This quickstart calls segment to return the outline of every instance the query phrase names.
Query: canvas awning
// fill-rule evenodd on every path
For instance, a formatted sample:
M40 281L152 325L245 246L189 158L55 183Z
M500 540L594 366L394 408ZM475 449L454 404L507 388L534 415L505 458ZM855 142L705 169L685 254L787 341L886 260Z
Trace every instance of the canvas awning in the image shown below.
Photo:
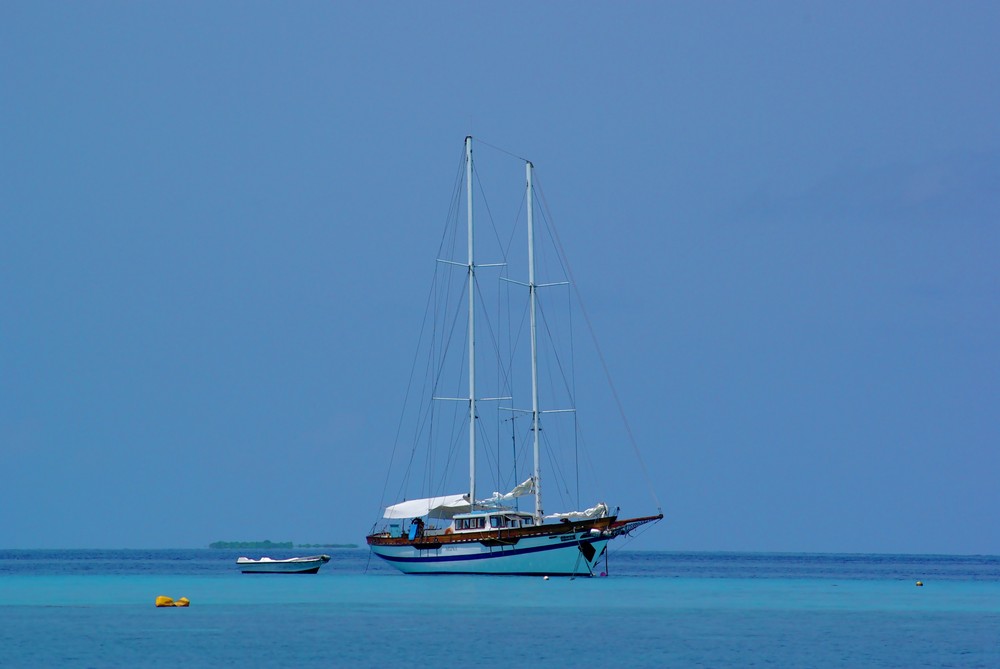
M409 500L387 507L384 514L384 518L394 519L401 518L412 518L429 515L438 518L450 518L457 514L468 512L470 508L467 494L456 494L437 497Z

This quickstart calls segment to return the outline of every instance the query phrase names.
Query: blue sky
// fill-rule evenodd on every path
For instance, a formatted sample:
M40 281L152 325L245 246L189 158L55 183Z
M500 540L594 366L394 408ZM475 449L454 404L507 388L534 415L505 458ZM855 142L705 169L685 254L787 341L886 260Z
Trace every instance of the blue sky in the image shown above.
M631 547L647 549L999 553L1000 387L1000 46L996 3L468 3L13 3L0 8L0 466L0 547L198 547L220 538L362 542L375 517L462 138L469 133L534 161L666 519ZM632 516L655 510L645 485L621 486L608 501ZM599 463L631 459L628 447L592 455Z

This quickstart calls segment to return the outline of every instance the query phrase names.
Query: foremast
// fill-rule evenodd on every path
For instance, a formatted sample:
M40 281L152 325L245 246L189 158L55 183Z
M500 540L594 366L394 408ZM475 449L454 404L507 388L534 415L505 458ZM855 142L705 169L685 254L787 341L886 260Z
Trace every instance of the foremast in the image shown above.
M476 424L475 345L475 273L474 254L472 158L472 136L467 136L465 140L466 158L468 261L468 323L469 385L469 501L471 510L475 510L476 488Z
M536 304L535 264L534 257L533 200L532 176L533 166L531 161L526 161L526 189L528 244L528 276L530 324L531 370L532 404L533 458L534 469L533 474L535 505L535 524L542 524L544 515L542 502L540 478L539 423L537 356Z

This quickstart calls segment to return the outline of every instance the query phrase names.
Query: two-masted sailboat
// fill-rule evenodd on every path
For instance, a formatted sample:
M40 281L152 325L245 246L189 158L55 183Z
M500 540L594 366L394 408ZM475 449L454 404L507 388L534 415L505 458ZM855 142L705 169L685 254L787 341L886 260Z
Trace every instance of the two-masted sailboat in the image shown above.
M467 275L467 353L468 397L455 399L467 403L469 476L467 492L406 500L384 508L384 526L366 538L372 552L405 573L444 574L594 575L610 541L645 524L662 519L662 514L620 520L603 502L584 510L545 515L542 504L542 478L539 441L543 411L539 406L537 294L535 271L535 234L533 216L532 162L526 161L527 283L515 282L527 289L531 368L531 407L521 411L530 418L534 469L528 478L508 492L477 500L477 401L476 359L477 269L490 266L478 264L474 252L473 181L472 137L465 138L465 175L467 214L467 262L440 261L463 267ZM527 496L534 497L533 510L519 509L516 499Z

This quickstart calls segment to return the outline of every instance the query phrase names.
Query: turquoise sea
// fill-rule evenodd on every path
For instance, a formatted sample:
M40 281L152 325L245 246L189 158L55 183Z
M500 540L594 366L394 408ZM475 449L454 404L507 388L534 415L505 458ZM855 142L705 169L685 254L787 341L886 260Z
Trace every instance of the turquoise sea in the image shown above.
M218 550L0 550L0 667L141 667L164 666L330 667L452 666L459 667L1000 667L1000 557L632 552L611 553L607 577L545 580L537 577L402 576L361 549L325 549L333 558L317 575L241 575L234 558L253 552ZM154 608L157 595L189 598L191 608ZM322 550L270 551L274 558Z

